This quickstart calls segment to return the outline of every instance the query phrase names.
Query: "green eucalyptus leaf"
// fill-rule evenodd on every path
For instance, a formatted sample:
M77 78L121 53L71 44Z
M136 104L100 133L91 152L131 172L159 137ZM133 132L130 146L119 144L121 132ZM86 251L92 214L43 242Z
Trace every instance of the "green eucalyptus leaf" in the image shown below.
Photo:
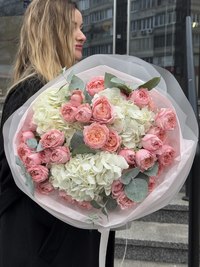
M131 93L133 89L129 86L122 80L112 74L108 73L105 73L104 82L104 84L106 88L110 88L114 87L118 88L124 93L129 94Z
M20 156L15 156L15 163L21 167L22 164L23 166L23 164L20 158L18 157Z
M91 104L92 102L93 97L89 95L89 94L85 89L84 94L86 103Z
M43 149L45 148L43 148L41 143L38 143L36 150L38 152L45 150Z
M71 98L71 96L65 96L66 103L67 102L69 102Z
M121 177L122 183L126 185L130 183L131 180L137 176L140 171L138 168L132 168L128 170L129 171L124 172L122 176Z
M18 166L20 166L22 175L24 176L26 180L25 183L28 188L29 188L29 192L33 195L34 195L34 185L31 175L27 172L25 167L23 163L19 157L17 156L15 156L15 161Z
M107 207L103 207L101 211L102 211L102 212L107 218L108 220L108 212L106 208Z
M26 142L27 146L32 149L38 148L37 147L38 143L36 139L34 138L29 138L31 139L27 139Z
M67 81L70 83L72 79L72 78L74 75L74 71L73 70L68 74L67 78Z
M19 166L20 166L22 174L25 174L26 170L24 165L21 159L17 156L15 156L15 163Z
M117 77L115 76L114 75L109 73L105 73L104 80L105 89L106 88L110 88L114 86L112 82L111 81L112 78Z
M78 89L83 91L85 87L84 83L78 76L74 75L73 75L69 85L69 90L74 90Z
M100 195L103 199L107 199L108 196L106 195L105 191L102 191L100 194Z
M105 206L108 211L111 211L115 209L118 205L116 200L110 197L109 197L106 202L106 205Z
M148 170L144 171L144 175L145 174L149 176L156 176L158 172L159 166L160 165L156 162L153 166L154 167L149 168Z
M114 77L111 79L111 84L112 82L113 86L118 88L124 93L129 94L134 90L129 86L125 83L125 82L120 79L116 77Z
M144 173L140 172L139 172L137 176L134 178L141 179L142 179L146 181L148 185L149 181L149 176Z
M148 88L146 89L150 90L154 88L158 85L160 81L160 77L155 77L153 78L147 82L139 86L139 88Z
M125 85L125 82L119 78L117 77L113 77L112 79L111 77L111 82L115 84L118 84L122 86Z
M138 178L143 179L147 181L147 183L149 179L148 175L144 174L146 173L139 172L137 176L135 177Z
M25 174L26 182L25 183L28 188L29 188L29 192L33 195L34 195L34 184L32 178L30 174L26 172Z
M93 207L96 209L98 209L102 208L102 205L101 205L94 200L93 200L91 201L90 202L90 203L92 206Z
M70 146L72 150L83 144L85 144L83 138L83 132L81 131L76 131L73 136L70 143Z
M139 178L135 178L127 185L125 185L125 189L124 191L127 197L133 201L136 202L140 202L144 200L148 193L148 184L146 180L144 179Z
M86 154L84 153L89 154L89 153L96 154L97 152L97 151L90 148L84 144L82 144L80 145L74 149L72 151L72 156L74 156L78 154Z

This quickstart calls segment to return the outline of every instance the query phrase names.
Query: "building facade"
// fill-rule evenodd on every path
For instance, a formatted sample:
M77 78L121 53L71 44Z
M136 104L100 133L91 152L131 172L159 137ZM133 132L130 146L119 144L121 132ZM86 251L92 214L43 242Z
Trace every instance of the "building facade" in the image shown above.
M199 19L200 13L200 3L198 0L190 1L187 5L185 0L130 0L129 4L126 0L117 0L115 6L113 1L97 0L80 0L78 3L84 17L85 32L88 40L84 50L84 56L89 56L93 54L108 53L113 53L134 55L154 64L165 68L174 74L183 87L184 85L186 51L186 16L190 15L192 20L193 34L193 42L196 82L198 87L199 81L200 25ZM110 15L105 16L101 13ZM115 37L112 35L115 31ZM116 8L116 12L112 11Z

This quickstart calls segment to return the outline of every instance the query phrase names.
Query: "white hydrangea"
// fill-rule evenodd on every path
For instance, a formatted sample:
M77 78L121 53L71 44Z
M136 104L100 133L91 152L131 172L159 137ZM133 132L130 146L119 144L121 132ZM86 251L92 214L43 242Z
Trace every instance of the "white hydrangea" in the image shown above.
M141 138L145 133L151 126L154 119L155 114L146 107L141 109L130 101L127 101L126 97L122 94L118 88L109 88L101 92L97 95L103 95L107 97L114 108L115 119L111 127L118 132L122 139L122 143L127 147L133 149L139 146Z
M128 168L128 164L124 158L118 155L113 154L106 152L100 152L94 155L92 154L79 154L72 158L67 164L57 165L53 165L51 169L51 175L50 179L54 187L63 190L65 190L67 194L78 201L86 201L97 200L102 192L106 192L106 195L110 195L112 182L122 176L122 170Z
M50 88L44 91L37 99L34 103L33 106L34 115L33 116L33 121L37 126L37 130L38 134L42 135L44 133L52 129L62 130L65 134L67 144L69 145L71 139L76 130L80 130L81 129L81 125L79 123L75 123L71 124L64 121L60 115L60 109L63 103L65 103L69 94L69 92L66 87L61 88L63 89L54 88Z

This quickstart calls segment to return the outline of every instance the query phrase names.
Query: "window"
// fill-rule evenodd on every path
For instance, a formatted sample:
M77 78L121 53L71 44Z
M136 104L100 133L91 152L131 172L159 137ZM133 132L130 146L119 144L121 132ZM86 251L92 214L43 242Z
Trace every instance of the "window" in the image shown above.
M111 19L112 17L112 9L108 9L106 10L102 10L94 12L90 14L91 23L98 22L108 19Z
M164 48L166 46L172 46L172 42L173 38L172 39L172 34L168 34L166 35L156 36L154 39L154 47L157 48L162 48L162 47Z
M79 2L78 6L79 4L79 9L82 10L90 9L88 8L90 7L89 0L83 0L79 1Z
M155 26L157 27L165 25L165 13L160 13L162 14L157 14L155 17Z
M95 54L111 54L112 52L112 45L110 44L105 44L103 45L99 45L90 47L84 50L84 57L85 57Z

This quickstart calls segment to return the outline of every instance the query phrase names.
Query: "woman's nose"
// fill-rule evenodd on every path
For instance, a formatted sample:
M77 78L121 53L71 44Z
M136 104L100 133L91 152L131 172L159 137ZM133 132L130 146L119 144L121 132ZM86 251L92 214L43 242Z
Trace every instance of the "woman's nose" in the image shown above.
M87 38L86 38L85 34L81 31L80 30L78 37L78 39L84 41L85 42Z

